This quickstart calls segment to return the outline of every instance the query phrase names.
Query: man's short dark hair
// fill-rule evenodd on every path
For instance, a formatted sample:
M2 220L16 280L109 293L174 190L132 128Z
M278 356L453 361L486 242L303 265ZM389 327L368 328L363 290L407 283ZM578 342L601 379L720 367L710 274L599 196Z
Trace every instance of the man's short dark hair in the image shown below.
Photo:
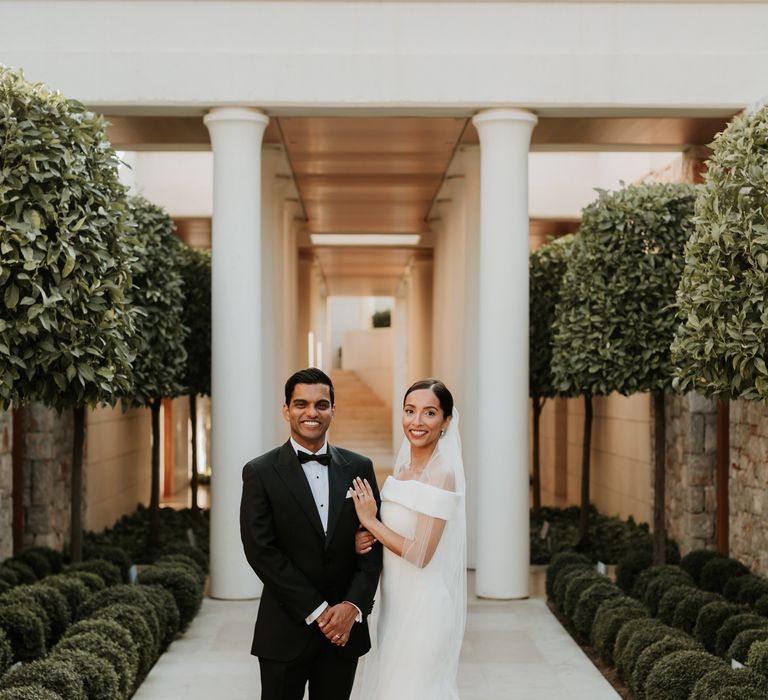
M322 384L328 386L330 395L331 405L335 405L335 399L334 388L330 377L321 370L316 368L308 368L303 370L298 371L289 377L285 385L285 405L289 405L291 400L294 389L297 384Z

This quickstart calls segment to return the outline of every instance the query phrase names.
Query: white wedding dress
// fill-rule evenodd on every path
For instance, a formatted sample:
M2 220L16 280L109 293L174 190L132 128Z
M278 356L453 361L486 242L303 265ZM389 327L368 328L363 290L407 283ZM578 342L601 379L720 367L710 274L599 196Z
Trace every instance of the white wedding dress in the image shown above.
M379 589L378 618L372 652L365 659L361 700L458 700L457 671L466 618L466 531L464 507L464 480L457 420L455 416L431 461L418 480L396 478L397 474L406 470L411 452L402 449L395 475L387 478L381 492L381 520L388 527L413 543L401 557L385 548L383 570Z

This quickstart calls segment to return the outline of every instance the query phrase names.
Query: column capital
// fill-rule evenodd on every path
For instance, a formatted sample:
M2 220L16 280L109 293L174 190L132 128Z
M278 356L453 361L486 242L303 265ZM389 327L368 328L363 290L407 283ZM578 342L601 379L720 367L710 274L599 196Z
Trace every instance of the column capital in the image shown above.
M210 128L210 125L225 122L250 122L260 124L265 128L269 121L269 117L258 109L245 107L220 107L211 109L203 118L204 124Z
M492 108L479 111L473 116L472 121L475 126L490 122L519 122L529 124L534 127L538 121L538 117L532 112L527 110L510 108Z

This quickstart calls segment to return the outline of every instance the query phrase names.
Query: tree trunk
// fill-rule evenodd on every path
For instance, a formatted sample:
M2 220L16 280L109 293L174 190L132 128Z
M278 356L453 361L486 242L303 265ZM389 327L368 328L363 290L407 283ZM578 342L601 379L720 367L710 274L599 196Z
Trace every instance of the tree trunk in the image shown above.
M582 543L588 542L589 538L589 517L590 495L590 467L591 445L593 414L592 395L584 394L585 406L585 416L583 441L582 464L581 501L580 526L580 538Z
M533 514L537 516L540 514L541 506L540 460L540 419L544 403L546 399L534 396L533 401L534 416L533 414L533 482L532 486L533 492Z
M159 549L160 531L159 503L160 497L160 418L161 400L154 399L150 402L152 431L151 482L151 490L149 522L148 544L150 549Z
M189 405L191 428L191 449L192 461L191 490L191 509L194 515L199 514L198 495L198 487L199 483L198 474L197 432L197 421L196 417L197 395L192 393L189 397Z
M657 566L666 563L666 534L665 515L666 437L665 396L663 391L655 391L654 396L655 460L654 475L654 530L653 561Z
M71 563L77 563L82 561L82 502L83 480L83 453L85 430L85 406L79 406L74 409L74 437L71 474L70 553Z

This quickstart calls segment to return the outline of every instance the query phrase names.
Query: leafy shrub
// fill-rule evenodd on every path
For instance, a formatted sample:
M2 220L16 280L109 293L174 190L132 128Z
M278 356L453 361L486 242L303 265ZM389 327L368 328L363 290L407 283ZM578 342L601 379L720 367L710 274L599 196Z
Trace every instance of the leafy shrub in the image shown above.
M580 596L586 590L594 584L599 583L607 583L608 579L594 570L590 570L581 574L575 575L571 577L566 588L563 610L564 615L571 624L572 622Z
M719 664L727 670L727 666L718 659L707 652L692 650L685 650L672 653L659 660L653 667L647 678L645 686L645 697L649 700L687 700L697 682Z
M3 686L7 688L20 687L27 685L38 685L53 691L67 700L87 700L84 690L82 681L75 666L71 663L63 659L45 658L16 667L7 672L3 677Z
M127 629L114 620L106 619L95 619L89 618L80 621L71 626L67 631L65 639L86 634L94 633L117 644L123 652L134 675L138 672L139 664L139 654L132 636Z
M605 600L598 610L592 626L591 637L596 652L603 661L609 665L614 665L613 651L617 636L623 625L629 621L639 618L644 618L648 616L648 611L639 601L625 596L621 596Z
M690 576L680 569L676 571L664 571L650 581L646 587L643 597L643 601L653 616L657 615L659 603L665 592L671 588L681 585L694 585Z
M161 628L155 607L143 587L129 584L122 584L108 588L91 596L82 608L81 617L91 617L99 610L118 603L127 604L139 610L151 633L153 642L157 648L165 633Z
M119 568L114 564L108 561L101 559L93 559L70 565L67 570L68 572L77 571L82 571L94 573L100 576L104 581L107 586L119 585L122 581L122 576Z
M84 582L78 578L61 574L57 574L44 578L44 584L57 589L64 595L70 610L72 618L76 618L83 603L90 595L90 591Z
M93 572L78 570L68 570L61 575L64 576L68 576L79 580L84 583L91 593L96 592L105 588L106 584L103 578L99 575Z
M699 650L699 645L692 639L679 634L674 636L667 636L651 644L644 649L636 660L629 684L636 700L645 700L646 682L655 665L665 657L675 652L687 650Z
M759 694L751 697L758 698L765 698L768 694L768 679L750 669L744 669L734 670L725 665L720 666L701 677L692 690L689 700L711 700L715 698L722 700L730 700L741 697L750 697L749 694L745 696L738 691L751 691Z
M127 552L119 547L107 545L98 545L88 542L84 548L84 558L86 561L97 560L103 560L111 563L119 569L122 582L127 583L130 581L130 570L132 562Z
M745 630L768 627L768 618L750 613L745 613L732 616L724 620L717 632L715 644L715 653L721 657L725 657L731 645L738 634Z
M768 579L758 576L751 575L743 578L749 579L740 587L737 602L751 606L754 606L759 599L765 595L768 595Z
M53 660L63 660L72 664L81 679L86 696L90 700L113 700L120 697L120 682L116 672L110 663L101 657L89 652L72 649L56 650L49 658Z
M194 561L205 574L209 569L208 559L205 553L200 548L187 543L179 542L175 542L164 547L161 552L162 555L174 555L178 554L187 556Z
M742 576L750 572L746 566L734 559L728 558L714 558L705 564L701 571L700 580L700 587L705 590L722 593L725 586L730 579L738 576Z
M166 554L161 556L155 561L155 565L181 565L186 567L195 574L199 581L201 587L205 586L206 575L203 569L191 558L184 554Z
M13 653L10 641L4 631L0 627L0 677L8 669L13 662Z
M160 624L162 635L160 642L160 651L165 650L175 638L180 630L180 614L174 597L170 591L158 585L151 586L140 584L136 587L143 591L152 604Z
M545 579L545 587L547 598L552 600L554 596L554 584L558 574L564 567L575 564L583 565L586 567L590 566L590 560L582 554L574 552L563 552L554 555L546 570Z
M621 678L626 682L630 681L636 662L644 650L653 644L666 638L676 638L689 639L689 636L675 629L665 625L654 618L647 618L643 623L637 622L622 636L620 645L618 638L615 647L617 654L615 664Z
M563 566L557 573L554 580L552 601L557 609L563 611L565 603L565 598L567 587L571 580L574 576L589 572L594 572L593 566L580 563L574 563Z
M0 606L0 627L4 632L11 646L13 661L31 661L44 655L46 651L44 623L39 616L26 607L17 605L13 606Z
M123 603L115 603L115 604L102 608L93 613L92 619L102 619L113 620L122 626L130 633L139 657L138 679L143 679L149 671L158 656L158 644L153 636L149 626L145 621L139 608Z
M202 589L197 578L186 568L179 566L151 566L140 574L140 582L149 585L158 584L168 589L173 595L179 610L181 621L181 628L185 629L197 613L202 602Z
M129 698L135 683L137 667L130 662L125 650L109 638L95 632L86 632L68 636L61 640L54 650L54 654L67 650L82 651L92 653L110 663L118 676L120 691L120 698Z
M607 580L595 583L584 590L578 599L572 621L575 631L584 638L589 639L592 626L598 609L606 600L623 595L618 587Z
M11 587L19 585L20 581L19 574L11 567L7 567L3 565L0 565L0 581L7 583Z
M633 589L637 578L641 572L651 567L652 563L652 552L645 550L628 552L619 562L616 568L616 583L625 593L630 593Z
M762 626L741 631L737 634L724 656L725 660L735 659L741 663L746 664L751 647L754 642L768 640L768 627Z
M670 576L676 576L681 573L681 569L675 565L665 564L667 565L660 565L652 566L646 569L639 574L636 580L631 593L632 596L642 600L648 586L652 580L661 575Z
M749 667L768 679L768 641L755 641L750 648L747 658L747 663Z
M28 565L32 569L37 580L41 579L53 573L51 565L47 557L39 551L31 549L27 549L21 551L13 556L11 559Z
M43 546L28 547L21 553L30 552L39 554L46 558L49 566L50 574L57 574L61 572L63 567L63 556L61 552L52 548Z
M38 685L27 685L22 687L0 689L0 700L66 700L53 691Z
M37 577L35 574L33 569L27 564L21 561L12 558L7 560L3 564L3 568L12 571L17 575L17 584L32 584L37 581Z
M659 601L656 611L656 617L661 621L668 625L672 625L675 611L679 603L689 595L700 590L690 585L675 585L668 588L664 591Z
M717 551L711 550L700 550L694 550L685 555L680 561L680 567L688 573L697 585L700 584L700 577L703 567L711 560L717 558L725 558L725 555Z
M715 601L702 607L697 618L693 636L711 653L715 653L716 649L717 633L726 619L749 611L743 606L727 602Z
M50 619L44 608L39 604L35 596L29 592L30 585L23 585L15 588L0 596L0 607L8 607L23 608L29 611L39 619L43 626L44 638L46 647L49 645L52 638L52 624Z
M726 600L733 602L740 602L739 597L742 587L747 584L750 578L760 578L752 574L744 574L746 575L734 577L728 580L723 589L722 593Z
M684 631L689 634L693 634L698 616L702 608L709 603L717 601L723 601L723 597L716 593L692 589L688 595L679 602L675 609L672 620L672 625Z
M42 582L28 586L21 586L14 589L10 596L19 595L16 599L22 605L21 596L28 595L41 606L50 622L51 630L50 643L54 644L59 639L71 622L72 617L70 608L64 595L56 587L47 585Z

